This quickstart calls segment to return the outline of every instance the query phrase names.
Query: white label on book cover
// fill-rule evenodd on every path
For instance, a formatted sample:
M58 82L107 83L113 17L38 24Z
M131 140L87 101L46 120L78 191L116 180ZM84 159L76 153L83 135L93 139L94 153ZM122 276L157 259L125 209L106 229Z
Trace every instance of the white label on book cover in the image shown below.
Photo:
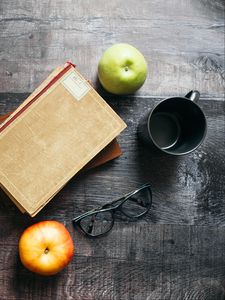
M74 71L73 71L65 78L61 82L63 85L78 101L82 99L90 89L90 87L86 81L82 78Z

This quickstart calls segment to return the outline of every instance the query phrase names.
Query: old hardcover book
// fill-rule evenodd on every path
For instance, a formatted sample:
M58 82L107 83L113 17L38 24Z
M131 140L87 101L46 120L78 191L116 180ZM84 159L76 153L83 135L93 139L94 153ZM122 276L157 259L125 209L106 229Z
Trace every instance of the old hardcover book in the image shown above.
M82 170L86 170L94 168L114 159L118 157L122 154L122 151L118 142L116 138L111 142L102 150L86 165L84 167ZM7 119L13 112L9 112L3 115L0 115L0 123L1 123Z
M44 207L65 184L117 136L127 126L123 121L80 74L71 63L62 68L57 68L41 86L21 104L15 112L0 125L0 185L20 210L33 216Z

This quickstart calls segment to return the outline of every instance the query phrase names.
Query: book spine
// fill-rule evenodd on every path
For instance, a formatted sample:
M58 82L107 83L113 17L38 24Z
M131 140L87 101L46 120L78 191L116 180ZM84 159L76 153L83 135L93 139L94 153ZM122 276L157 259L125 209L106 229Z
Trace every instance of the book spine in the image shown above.
M56 75L40 92L36 95L24 106L11 118L9 120L2 124L2 127L0 124L0 133L6 128L16 119L26 110L44 93L56 82L72 67L75 68L75 65L70 62L67 62L63 70Z

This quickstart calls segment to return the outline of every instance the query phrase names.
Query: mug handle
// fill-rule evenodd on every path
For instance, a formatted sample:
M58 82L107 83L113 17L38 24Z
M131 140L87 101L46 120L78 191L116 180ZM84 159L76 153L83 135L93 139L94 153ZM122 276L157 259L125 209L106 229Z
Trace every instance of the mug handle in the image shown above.
M190 91L186 96L185 94L185 98L187 98L194 102L198 102L198 101L200 97L200 93L196 90L192 91L194 90Z

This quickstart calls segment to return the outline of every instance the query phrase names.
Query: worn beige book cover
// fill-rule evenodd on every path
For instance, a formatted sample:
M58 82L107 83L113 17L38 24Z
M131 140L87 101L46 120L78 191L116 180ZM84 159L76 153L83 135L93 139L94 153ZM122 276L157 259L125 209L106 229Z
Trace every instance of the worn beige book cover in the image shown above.
M30 96L18 108L0 127L0 184L2 188L22 211L34 216L66 183L121 132L127 126L123 121L99 95L94 89L81 75L72 64L68 64L63 68L57 68L43 84Z

